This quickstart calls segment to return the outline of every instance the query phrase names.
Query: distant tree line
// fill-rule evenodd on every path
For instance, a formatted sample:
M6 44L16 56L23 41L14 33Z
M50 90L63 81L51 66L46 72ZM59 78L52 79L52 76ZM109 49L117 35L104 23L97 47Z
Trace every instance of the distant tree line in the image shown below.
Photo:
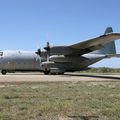
M85 72L90 73L120 73L120 68L112 68L104 67L101 67L97 68L92 68L88 70L84 71L80 71L83 73Z

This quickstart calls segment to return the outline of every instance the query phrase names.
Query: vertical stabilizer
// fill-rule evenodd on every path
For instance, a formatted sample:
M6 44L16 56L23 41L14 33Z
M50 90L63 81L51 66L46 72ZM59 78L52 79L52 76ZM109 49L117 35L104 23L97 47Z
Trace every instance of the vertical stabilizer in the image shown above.
M105 44L104 45L102 49L95 51L92 53L101 54L116 54L115 41L112 41L112 42ZM104 34L106 35L113 32L113 31L112 27L107 27Z
M107 27L104 34L108 34L113 32L113 31L112 27Z

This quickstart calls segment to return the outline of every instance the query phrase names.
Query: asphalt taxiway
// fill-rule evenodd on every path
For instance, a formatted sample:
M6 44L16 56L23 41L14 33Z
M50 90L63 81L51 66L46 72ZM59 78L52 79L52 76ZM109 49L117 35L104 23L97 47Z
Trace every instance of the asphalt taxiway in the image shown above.
M81 73L67 73L64 75L45 75L41 73L9 73L5 75L1 75L0 73L0 83L14 83L19 82L17 83L23 82L21 83L26 82L48 82L67 81L65 82L70 81L76 81L74 82L81 81L119 81L120 79L120 74L96 74L90 73L92 74L88 73L90 74L86 73L85 74Z

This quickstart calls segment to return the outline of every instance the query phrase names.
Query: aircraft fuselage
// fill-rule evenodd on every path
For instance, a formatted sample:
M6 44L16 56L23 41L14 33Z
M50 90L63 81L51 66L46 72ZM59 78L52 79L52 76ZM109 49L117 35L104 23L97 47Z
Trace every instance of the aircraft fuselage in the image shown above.
M41 57L34 52L22 51L0 51L0 68L2 71L4 73L8 71L24 71L22 70L27 71L39 71L40 69Z
M6 74L7 72L24 71L45 71L44 67L42 67L42 59L39 55L34 52L24 51L0 51L0 69L2 74ZM50 61L48 62L55 62L55 64L48 64L51 65L46 67L48 68L52 68L51 71L52 72L59 72L63 73L69 71L75 71L88 69L87 67L92 64L104 58L106 56L102 55L86 54L82 56L72 57L59 56L59 57L54 55L50 57ZM59 62L62 61L62 63Z

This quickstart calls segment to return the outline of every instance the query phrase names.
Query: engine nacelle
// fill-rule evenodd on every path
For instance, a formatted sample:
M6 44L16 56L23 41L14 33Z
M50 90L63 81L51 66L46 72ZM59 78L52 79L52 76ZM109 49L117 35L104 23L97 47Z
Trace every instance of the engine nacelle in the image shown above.
M62 63L65 62L70 62L70 58L69 60L66 56L62 55L53 55L49 57L49 60L52 61L61 63L62 61Z

